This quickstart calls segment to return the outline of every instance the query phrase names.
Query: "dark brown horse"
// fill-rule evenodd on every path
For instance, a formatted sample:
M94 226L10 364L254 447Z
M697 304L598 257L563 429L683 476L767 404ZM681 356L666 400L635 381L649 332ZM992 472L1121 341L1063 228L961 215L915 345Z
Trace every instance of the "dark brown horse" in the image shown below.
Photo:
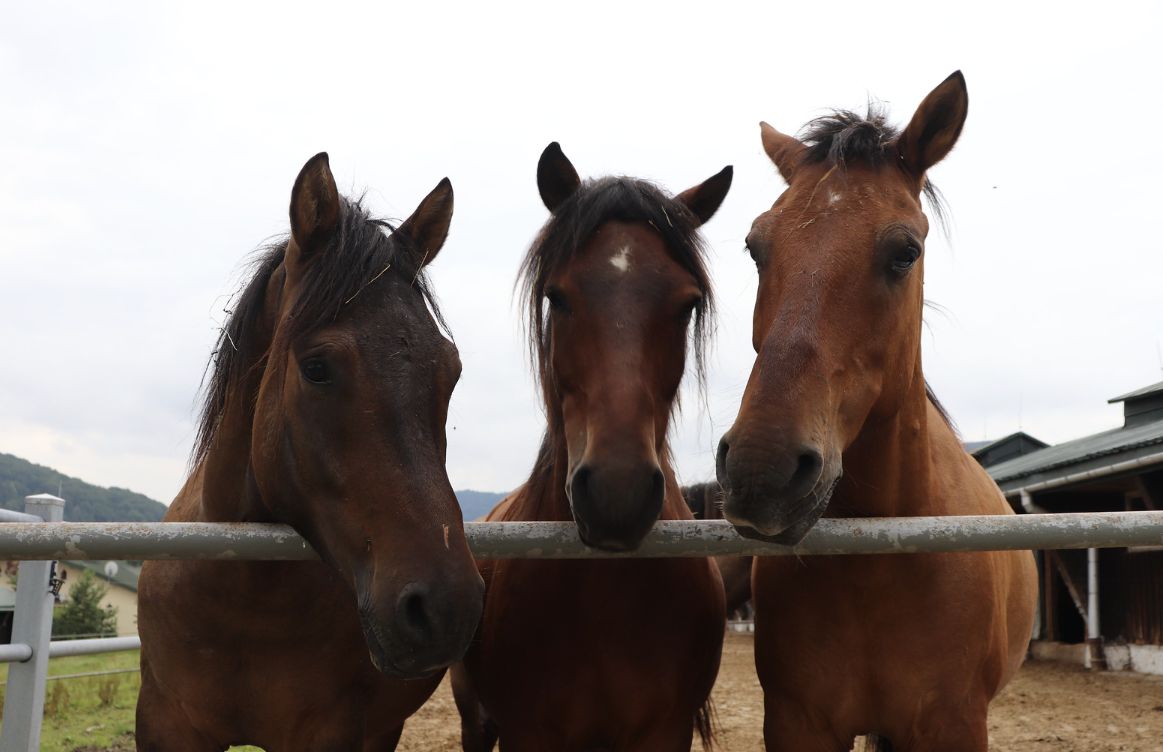
M666 434L686 360L688 335L693 331L698 364L712 295L697 228L713 215L730 188L731 168L672 199L649 183L623 177L583 182L555 142L543 152L537 171L541 199L553 214L528 253L523 270L535 362L542 386L549 423L531 478L490 514L491 521L574 520L586 544L614 551L634 550L657 519L691 519L670 464ZM479 562L488 588L480 633L465 661L469 677L457 677L458 704L464 712L465 750L490 749L497 732L505 752L588 751L689 752L693 729L710 730L705 707L718 670L723 634L724 606L721 580L713 563L705 559L552 561L520 560ZM473 690L490 721L481 721Z
M428 311L432 304L423 270L444 244L452 212L452 186L444 179L395 232L337 193L325 153L307 162L291 191L291 236L262 255L221 336L209 383L192 473L167 513L167 521L282 522L292 525L320 553L321 562L155 561L144 566L139 590L142 684L136 715L139 750L220 750L234 744L256 744L268 750L393 750L405 720L433 692L445 667L462 657L479 619L483 587L465 542L460 512L444 470L446 409L461 368L457 351Z
M742 610L744 619L750 616L748 604L751 598L752 556L715 556L714 560L718 566L723 580L726 599L726 612L728 620ZM695 519L704 520L723 519L723 491L717 480L681 487L682 494Z
M927 391L921 365L923 251L929 224L922 210L921 194L935 195L926 173L952 149L963 127L968 101L963 77L957 72L930 93L902 132L887 125L883 114L838 112L808 124L801 140L762 124L763 146L789 185L771 209L757 218L746 241L760 276L752 342L758 354L736 422L718 447L719 478L727 492L725 516L744 532L789 544L798 541L821 516L902 516L1012 513L993 481L965 451L944 413ZM883 748L901 751L985 752L987 704L1021 665L1030 636L1036 597L1036 572L1029 551L862 557L762 557L755 564L756 663L765 694L766 749L797 752L848 750L855 735L874 734Z

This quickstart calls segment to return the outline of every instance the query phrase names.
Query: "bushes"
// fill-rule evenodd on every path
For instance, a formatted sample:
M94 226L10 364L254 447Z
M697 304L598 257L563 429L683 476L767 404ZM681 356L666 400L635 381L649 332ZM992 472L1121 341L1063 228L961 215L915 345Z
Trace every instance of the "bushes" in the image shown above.
M91 572L85 571L68 592L68 600L56 609L53 619L52 632L53 637L66 638L99 636L103 637L117 635L117 608L111 605L102 607L101 601L108 591L108 586L98 581Z

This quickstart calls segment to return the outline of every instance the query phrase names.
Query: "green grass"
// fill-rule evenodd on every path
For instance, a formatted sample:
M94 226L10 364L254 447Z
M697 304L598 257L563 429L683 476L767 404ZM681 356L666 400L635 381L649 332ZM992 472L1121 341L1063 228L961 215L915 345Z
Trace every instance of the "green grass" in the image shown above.
M46 688L45 709L41 746L42 752L72 752L80 748L87 750L133 750L134 711L141 680L137 673L116 674L105 676L52 680L51 676L123 669L136 669L139 658L137 651L124 652L53 659L49 665L49 681ZM8 668L6 664L0 668L0 680L6 683Z
M52 680L54 676L120 669L136 669L139 662L139 651L122 652L51 659L49 666L49 680L46 691L44 721L40 748L42 752L128 752L135 749L133 738L135 710L141 677L136 672L93 677ZM7 688L8 664L0 664L0 681L6 684L0 688L0 707ZM232 749L262 752L255 747L238 747Z

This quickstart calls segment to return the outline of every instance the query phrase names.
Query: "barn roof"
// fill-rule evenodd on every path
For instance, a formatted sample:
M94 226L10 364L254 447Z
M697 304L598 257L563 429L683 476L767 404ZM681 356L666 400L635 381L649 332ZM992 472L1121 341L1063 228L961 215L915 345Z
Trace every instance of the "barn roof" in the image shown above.
M1004 491L1013 492L1030 485L1058 479L1081 472L1104 469L1118 463L1157 455L1163 452L1163 412L1156 410L1133 412L1141 405L1152 406L1158 396L1163 394L1163 381L1115 398L1109 401L1127 403L1127 416L1123 426L1045 448L998 464L988 468L989 473Z
M989 441L966 443L966 450L985 467L999 465L1015 457L1023 456L1047 447L1046 443L1022 431L1017 431L1006 436Z
M1107 401L1111 404L1133 400L1159 394L1163 394L1163 381L1147 386L1131 392L1112 398Z

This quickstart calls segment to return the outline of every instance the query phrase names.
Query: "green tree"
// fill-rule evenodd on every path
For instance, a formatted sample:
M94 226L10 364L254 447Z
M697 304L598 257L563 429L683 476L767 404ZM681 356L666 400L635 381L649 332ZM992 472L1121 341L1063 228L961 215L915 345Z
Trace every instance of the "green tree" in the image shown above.
M52 629L52 637L69 638L74 637L115 636L117 632L117 607L110 605L102 607L101 601L108 591L108 586L95 578L92 572L86 570L69 590L67 601L55 610Z

